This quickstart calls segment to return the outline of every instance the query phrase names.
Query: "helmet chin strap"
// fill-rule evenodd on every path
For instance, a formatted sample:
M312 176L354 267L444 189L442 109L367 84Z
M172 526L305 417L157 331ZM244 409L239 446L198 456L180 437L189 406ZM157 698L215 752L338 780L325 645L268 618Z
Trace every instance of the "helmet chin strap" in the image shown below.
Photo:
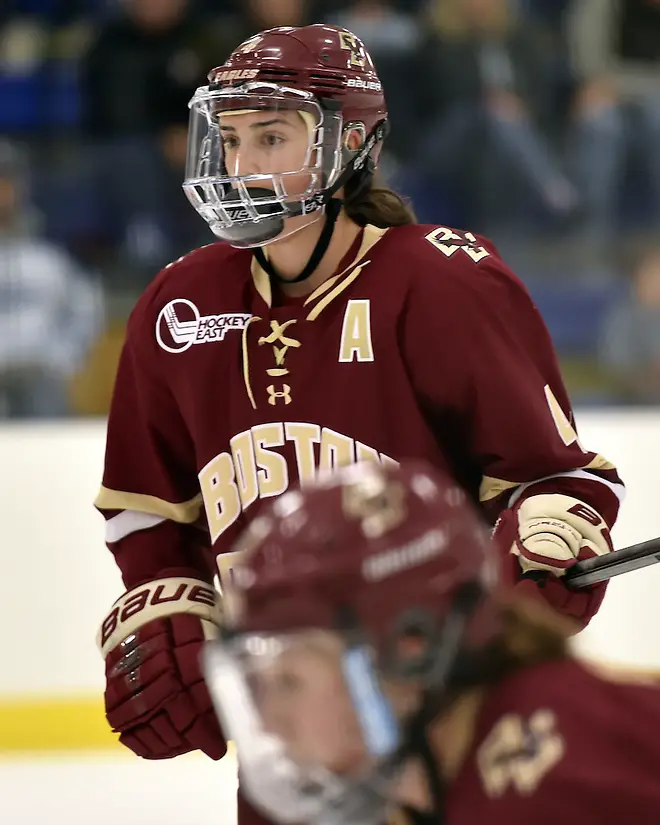
M437 823L443 821L447 789L447 783L439 760L432 748L429 737L433 723L449 708L448 689L453 682L460 663L460 653L468 622L482 598L482 589L478 582L467 582L456 593L452 607L445 620L436 643L431 665L427 672L429 686L423 691L420 706L407 721L404 727L404 740L394 758L400 765L409 757L421 760L430 794L433 820Z
M437 716L437 709L432 698L426 694L423 699L421 707L408 724L407 736L405 744L398 756L402 763L408 757L418 758L421 762L431 800L432 819L436 822L442 822L444 818L447 787L439 761L434 753L429 740L428 731L430 726Z
M299 275L293 279L289 279L281 277L260 246L254 250L254 254L261 268L275 281L281 284L299 283L307 279L316 270L328 249L333 233L336 222L342 207L342 201L337 198L330 198L325 207L325 220L322 232L307 263Z
M320 237L307 263L299 275L293 279L283 279L261 249L256 247L254 254L259 264L272 279L281 284L299 283L309 278L319 265L329 246L337 219L342 207L342 200L333 196L357 174L362 179L362 185L373 175L374 164L371 154L375 146L384 140L389 130L388 120L382 120L374 127L361 146L356 150L348 153L349 158L342 173L337 179L325 192L325 224ZM332 109L337 108L337 102L332 101L322 101L322 106Z

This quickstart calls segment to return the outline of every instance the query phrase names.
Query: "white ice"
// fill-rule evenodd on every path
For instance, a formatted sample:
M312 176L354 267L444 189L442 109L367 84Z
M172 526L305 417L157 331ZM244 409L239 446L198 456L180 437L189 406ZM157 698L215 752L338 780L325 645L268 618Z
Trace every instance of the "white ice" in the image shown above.
M231 755L218 762L195 755L162 761L147 761L122 752L116 754L59 755L19 760L0 759L0 825L236 825L236 776L235 761Z

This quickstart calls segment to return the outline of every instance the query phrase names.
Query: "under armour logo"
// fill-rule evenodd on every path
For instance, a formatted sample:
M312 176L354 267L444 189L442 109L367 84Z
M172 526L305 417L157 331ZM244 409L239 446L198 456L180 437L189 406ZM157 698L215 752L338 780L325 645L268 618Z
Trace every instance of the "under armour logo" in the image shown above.
M269 396L268 403L273 406L277 404L278 399L283 399L286 405L290 404L292 400L291 395L291 390L290 385L284 384L281 391L276 391L275 386L271 385L266 388Z

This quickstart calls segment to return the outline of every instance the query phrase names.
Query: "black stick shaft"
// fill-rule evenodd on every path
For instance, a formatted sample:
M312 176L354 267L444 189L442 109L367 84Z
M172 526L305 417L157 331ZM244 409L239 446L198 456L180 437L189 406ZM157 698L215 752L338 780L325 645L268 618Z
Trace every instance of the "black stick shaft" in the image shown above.
M579 562L568 571L565 576L566 583L572 588L582 588L634 570L640 569L660 562L660 537L632 545L605 555Z

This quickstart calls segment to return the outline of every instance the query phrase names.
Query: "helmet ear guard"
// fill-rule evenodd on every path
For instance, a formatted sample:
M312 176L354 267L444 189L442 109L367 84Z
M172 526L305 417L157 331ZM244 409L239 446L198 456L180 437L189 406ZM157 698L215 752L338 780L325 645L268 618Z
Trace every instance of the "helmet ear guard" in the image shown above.
M342 131L342 162L345 167L348 164L366 141L367 134L364 123L357 121L353 121L345 124ZM360 138L359 142L353 149L348 145L351 137L354 133L358 133Z
M352 192L353 197L356 189L363 189L375 171L376 163L372 153L377 146L384 141L389 131L389 124L387 119L379 121L357 149L351 150L345 144L342 148L342 159L344 163L344 169L337 179L327 191L327 200L354 178L358 177L358 184ZM350 124L344 129L345 141L348 136L347 130L356 128Z
M345 183L343 201L348 203L358 200L368 190L375 171L376 163L371 153L361 169L353 174ZM365 127L362 122L350 122L344 127L342 145L342 165L347 168L354 160L361 148L366 142L367 136ZM361 139L357 147L353 149L348 146L349 137L355 132L359 132Z

